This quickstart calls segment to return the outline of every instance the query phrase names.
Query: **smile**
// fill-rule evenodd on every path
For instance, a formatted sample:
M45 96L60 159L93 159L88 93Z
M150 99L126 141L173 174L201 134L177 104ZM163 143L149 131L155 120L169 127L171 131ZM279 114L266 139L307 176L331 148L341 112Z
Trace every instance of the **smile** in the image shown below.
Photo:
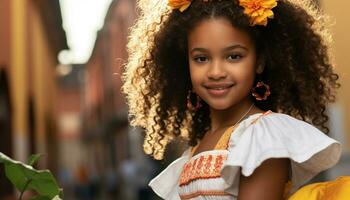
M215 97L222 96L223 96L227 94L232 86L234 85L232 84L227 84L223 85L217 85L205 86L205 87L210 95L213 96L217 96Z

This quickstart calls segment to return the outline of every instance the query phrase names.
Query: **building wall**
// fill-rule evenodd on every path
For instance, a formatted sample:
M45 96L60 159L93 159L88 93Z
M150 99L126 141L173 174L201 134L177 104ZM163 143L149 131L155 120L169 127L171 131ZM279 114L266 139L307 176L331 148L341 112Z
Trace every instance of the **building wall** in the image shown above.
M9 17L11 26L10 30L11 38L10 42L11 48L9 66L10 78L10 91L12 91L12 97L14 109L13 112L13 146L17 148L15 148L13 157L22 161L25 161L28 156L27 154L28 142L27 136L28 124L26 123L27 109L28 86L27 81L27 66L26 68L27 60L27 40L28 42L27 34L28 28L26 23L27 15L27 9L28 1L22 0L12 0L10 6L11 14Z
M3 48L0 48L0 69L2 68L6 68L8 67L4 64L9 64L9 57L10 50L9 52L10 44L9 45L10 37L10 21L8 16L10 15L10 0L3 0L1 1L0 2L0 30L1 28L0 35L0 46Z
M61 49L67 46L65 35L60 23L48 25L47 18L54 19L60 18L60 9L58 5L49 7L40 0L1 0L0 5L0 69L1 77L5 74L8 85L7 89L10 96L11 114L11 131L7 133L10 137L1 136L1 139L9 137L8 141L1 140L0 145L4 143L11 144L12 148L7 154L13 158L25 162L31 153L41 153L45 155L39 164L39 167L50 168L54 173L56 169L57 149L54 142L55 134L55 115L56 73L55 68L57 64L57 52ZM46 6L51 12L49 17L44 14L41 6ZM2 180L0 180L0 187L4 187ZM0 191L0 199L3 199L3 195ZM53 32L58 34L49 34Z
M81 154L81 146L80 141L81 131L80 127L81 117L81 91L77 88L71 88L69 89L65 88L61 88L59 92L60 95L59 100L59 120L58 118L59 126L59 132L60 134L59 138L60 148L60 166L63 168L67 168L74 172L78 167L82 160L84 159Z
M12 142L11 133L11 117L12 109L10 95L9 91L7 75L3 69L0 69L0 138L1 136L0 145L0 152L1 152L7 155L11 155L12 153L12 149L11 140ZM0 197L12 193L13 188L12 187L10 183L5 177L4 166L0 165Z
M131 151L138 147L130 146L130 142L125 101L124 97L121 93L121 69L127 58L126 48L127 38L129 28L133 23L136 17L135 0L113 0L105 18L105 22L97 37L92 54L89 60L86 64L86 83L84 87L84 104L83 111L84 115L83 130L83 136L85 144L85 153L91 156L87 157L90 174L97 174L101 177L118 176L123 168L131 158ZM124 177L120 177L120 181L113 186L118 190L111 195L109 199L135 199L130 197L136 195L136 192L127 192L133 189L127 185L123 184ZM109 181L106 177L100 181Z
M9 66L10 40L10 21L8 16L10 15L10 0L2 0L0 3L0 66L0 127L0 133L1 137L0 144L0 151L8 155L12 155L12 149L11 140L12 142L11 133L11 109L9 87L9 79L8 81L9 74L8 70ZM5 179L4 167L0 165L0 198L8 195L12 193L13 189L9 181Z
M13 91L14 111L14 115L13 134L15 138L13 142L16 147L14 154L15 159L26 160L29 153L39 152L49 153L47 141L50 141L49 137L55 137L54 131L48 132L50 129L50 119L54 119L55 112L56 86L56 72L55 68L57 64L57 50L52 48L52 38L50 36L42 14L37 3L33 1L15 0L11 4L12 15L8 18L11 20L11 33L12 37L10 42L11 48L10 66L9 70L11 75L10 78L11 91ZM31 141L28 135L30 125L28 121L29 112L29 107L31 103L34 111L33 117L34 137ZM35 148L28 151L30 143L35 143ZM42 165L46 166L45 162L49 155L42 160ZM60 29L61 24L57 24L57 28ZM66 41L61 42L66 43Z
M31 85L33 89L31 95L34 101L35 117L35 139L36 147L35 152L49 152L48 145L55 145L53 144L46 144L50 137L56 138L55 132L48 132L48 123L46 118L49 116L55 116L55 110L54 110L56 102L56 75L55 68L57 64L56 60L57 56L50 50L49 44L50 42L46 33L41 16L39 15L39 11L37 7L33 7L32 12L30 32L32 45L30 47L31 58L32 71L31 75L32 79ZM48 166L44 163L48 159L43 159L43 166ZM46 157L49 158L50 154Z
M125 101L120 89L121 87L121 70L122 64L124 64L127 58L126 45L127 41L128 29L133 23L136 17L135 6L135 1L125 0L120 0L118 1L113 1L106 16L104 26L99 32L92 55L86 65L87 69L86 100L88 108L96 107L99 104L107 104L106 108L112 106L114 109L112 112L125 109ZM102 112L109 112L112 110L109 109ZM93 91L93 89L98 89L98 91ZM113 98L113 102L108 101Z

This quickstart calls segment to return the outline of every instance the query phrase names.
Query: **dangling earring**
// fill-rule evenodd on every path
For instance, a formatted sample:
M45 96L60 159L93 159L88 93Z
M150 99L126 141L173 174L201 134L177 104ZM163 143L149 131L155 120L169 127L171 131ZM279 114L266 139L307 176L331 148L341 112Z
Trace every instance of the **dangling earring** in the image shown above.
M257 82L256 86L252 88L252 96L254 96L257 101L259 101L266 100L271 93L270 90L270 86L266 84L262 81L258 81L260 82Z
M191 90L189 90L187 97L187 108L192 111L197 111L198 109L202 107L202 105L200 101L201 101L200 97L194 92ZM196 95L196 106L193 106L192 102L191 97L193 94Z

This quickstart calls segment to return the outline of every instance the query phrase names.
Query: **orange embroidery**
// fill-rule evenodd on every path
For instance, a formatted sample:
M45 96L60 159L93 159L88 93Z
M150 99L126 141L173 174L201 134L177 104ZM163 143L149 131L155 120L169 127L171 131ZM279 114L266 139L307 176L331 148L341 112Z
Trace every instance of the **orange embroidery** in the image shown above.
M204 170L204 173L209 174L211 169L211 165L212 167L211 163L213 156L211 155L210 154L207 158Z
M195 159L192 167L192 170L194 170L196 166L197 160L198 159Z
M195 180L200 179L204 179L217 178L221 176L220 171L223 164L223 161L228 157L225 155L204 155L189 162L185 164L181 173L179 181L179 185L182 186L186 185Z
M188 174L191 173L191 165L186 165L186 167L184 173Z
M203 155L185 164L179 180L180 186L183 186L188 184L194 180L199 179L203 179L216 178L221 176L220 171L224 161L227 157L227 155ZM235 127L229 127L224 133L219 140L214 149L216 150L223 149L227 149L229 142L230 137ZM252 121L251 124L255 123L263 116L273 113L270 109ZM192 157L194 152L199 145L198 143L191 151Z
M199 158L199 162L197 166L197 169L201 169L203 165L203 163L204 157L202 156Z
M196 173L199 174L201 173L201 170L203 166L203 162L204 158L203 156L199 158L199 161L196 169Z
M222 164L223 166L223 157L222 155L218 155L216 158L215 164L214 165L215 173L217 174L219 173L220 175L220 171Z
M230 194L223 191L198 191L196 192L191 194L181 195L180 196L181 199L190 199L200 196L224 196L228 195L226 196L231 196Z

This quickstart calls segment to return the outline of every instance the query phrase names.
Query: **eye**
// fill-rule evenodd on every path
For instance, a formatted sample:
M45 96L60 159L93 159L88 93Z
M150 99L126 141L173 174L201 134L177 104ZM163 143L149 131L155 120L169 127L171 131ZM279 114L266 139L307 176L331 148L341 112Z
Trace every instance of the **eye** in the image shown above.
M243 56L239 54L232 54L228 56L227 55L227 59L231 61L235 61L240 60Z
M196 56L198 57L194 57L194 61L195 61L199 63L203 63L208 61L208 58L205 56Z

